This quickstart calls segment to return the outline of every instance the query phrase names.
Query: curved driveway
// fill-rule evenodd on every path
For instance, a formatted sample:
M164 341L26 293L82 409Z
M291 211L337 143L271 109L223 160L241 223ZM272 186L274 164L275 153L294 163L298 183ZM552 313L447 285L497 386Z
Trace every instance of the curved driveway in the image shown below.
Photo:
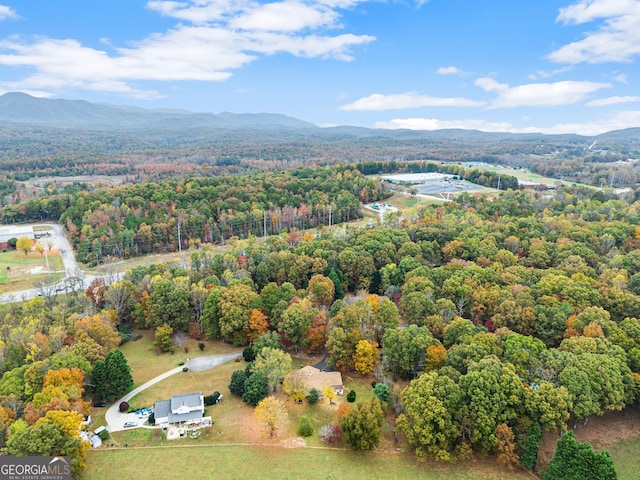
M179 366L160 375L150 380L128 393L109 407L105 415L105 421L107 424L107 429L111 432L124 430L124 423L130 421L137 422L139 427L146 419L142 420L137 417L135 413L123 413L119 412L119 406L121 402L129 400L146 389L170 376L183 371L183 367L188 366L190 370L197 371L203 371L211 369L243 355L238 353L200 357L189 360L184 366Z

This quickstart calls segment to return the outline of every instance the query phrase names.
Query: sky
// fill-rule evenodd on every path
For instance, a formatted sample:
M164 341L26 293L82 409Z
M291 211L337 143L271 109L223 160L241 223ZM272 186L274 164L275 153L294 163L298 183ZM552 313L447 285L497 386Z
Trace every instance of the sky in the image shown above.
M0 0L0 93L19 91L41 97L87 100L91 102L216 113L281 113L324 126L351 125L375 128L404 128L430 130L457 128L507 132L575 133L592 135L640 125L640 0L108 0Z

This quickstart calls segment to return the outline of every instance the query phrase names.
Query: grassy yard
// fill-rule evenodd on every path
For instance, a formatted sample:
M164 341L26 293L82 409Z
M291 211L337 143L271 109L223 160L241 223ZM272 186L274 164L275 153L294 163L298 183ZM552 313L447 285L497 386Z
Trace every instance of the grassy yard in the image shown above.
M630 440L622 441L608 447L608 450L612 457L616 466L620 480L638 480L640 477L640 457L637 452L640 452L640 436Z
M242 350L220 341L201 341L206 345L202 352L198 346L199 341L191 338L187 340L188 354L183 347L177 347L174 354L167 353L157 354L154 345L154 332L150 330L137 331L142 335L141 339L126 343L120 347L127 359L128 363L131 368L135 386L138 386L159 375L178 366L179 362L183 362L190 358L237 352Z
M0 289L4 292L18 291L33 288L43 281L53 283L57 281L63 277L64 268L62 260L58 252L48 253L46 257L34 251L26 255L22 251L13 250L0 253ZM47 274L47 258L48 256L49 268L52 274Z
M333 449L283 448L264 445L244 446L208 446L186 445L181 448L166 449L161 447L146 449L125 448L121 449L90 451L88 458L88 466L83 479L118 480L125 478L129 480L156 478L187 478L191 480L218 479L235 479L327 480L332 479L369 480L373 479L432 480L462 479L469 480L515 480L537 478L529 474L521 472L511 472L504 468L498 467L491 461L471 461L453 465L431 462L419 463L410 455L383 452L363 453Z

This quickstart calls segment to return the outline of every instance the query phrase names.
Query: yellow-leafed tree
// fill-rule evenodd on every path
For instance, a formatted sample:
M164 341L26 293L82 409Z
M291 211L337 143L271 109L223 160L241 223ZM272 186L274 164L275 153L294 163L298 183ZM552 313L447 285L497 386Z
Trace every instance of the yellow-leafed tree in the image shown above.
M31 239L27 237L20 237L17 241L16 245L16 249L22 251L26 256L31 251L33 244Z
M356 351L354 359L355 371L366 376L371 373L378 361L379 354L378 353L377 345L366 340L360 340L356 346Z
M334 388L330 385L327 385L322 388L322 395L329 400L330 405L334 404L333 400L336 398L337 394Z
M254 414L256 420L264 430L268 434L270 438L277 436L277 432L285 428L288 424L288 413L283 403L278 399L272 396L268 396L257 404Z

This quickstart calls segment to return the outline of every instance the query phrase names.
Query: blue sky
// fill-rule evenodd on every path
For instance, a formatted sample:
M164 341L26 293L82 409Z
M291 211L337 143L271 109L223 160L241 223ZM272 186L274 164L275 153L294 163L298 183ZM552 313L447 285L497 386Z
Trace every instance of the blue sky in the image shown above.
M149 108L179 108L197 112L282 113L324 126L331 125L421 129L462 128L494 131L597 134L616 129L640 126L640 0L419 0L415 1L313 0L108 0L0 0L0 92L21 91L37 96L76 99Z

